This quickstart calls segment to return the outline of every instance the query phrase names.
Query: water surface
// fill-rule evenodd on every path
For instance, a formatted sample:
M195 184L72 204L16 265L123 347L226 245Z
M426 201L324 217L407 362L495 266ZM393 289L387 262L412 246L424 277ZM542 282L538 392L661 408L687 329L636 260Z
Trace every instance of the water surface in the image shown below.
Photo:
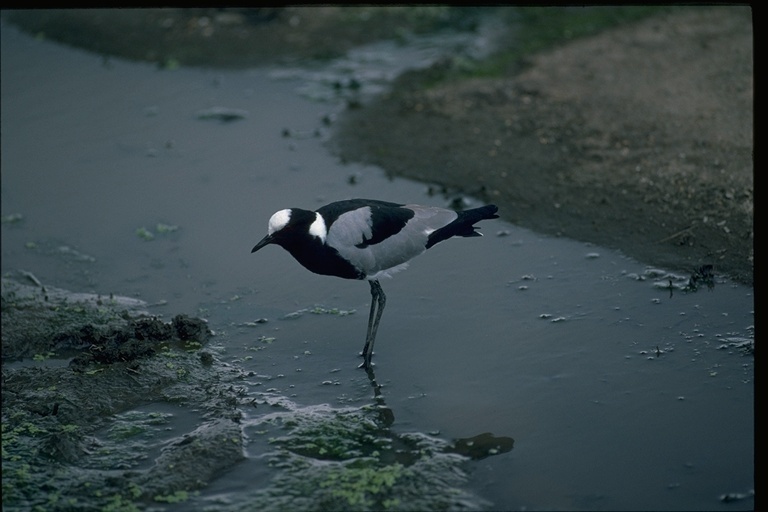
M338 161L322 144L344 104L318 94L317 74L271 69L228 72L195 69L159 70L148 65L112 60L31 38L2 25L2 216L20 214L22 220L2 225L2 272L30 271L43 283L71 290L134 296L155 305L152 312L169 317L180 312L203 315L216 332L217 358L251 373L245 391L256 399L280 395L298 406L361 406L375 401L368 376L358 369L370 298L368 284L312 275L276 246L251 254L273 212L286 207L314 208L334 200L358 196L445 206L450 198L428 194L428 185L388 178L382 169ZM455 239L436 246L382 286L389 297L373 357L383 399L394 415L394 432L428 432L446 439L468 438L486 432L516 440L512 451L469 463L469 488L499 509L633 510L742 510L754 508L751 498L724 504L720 495L754 490L754 358L741 347L754 338L754 291L716 276L714 288L685 293L686 274L650 268L617 252L565 239L542 236L499 220L482 222L483 238ZM251 445L247 459L200 493L199 503L224 495L232 502L265 482L273 471ZM231 109L245 116L228 122L200 118L200 112L216 107ZM258 408L245 410L245 432L254 438L264 412Z

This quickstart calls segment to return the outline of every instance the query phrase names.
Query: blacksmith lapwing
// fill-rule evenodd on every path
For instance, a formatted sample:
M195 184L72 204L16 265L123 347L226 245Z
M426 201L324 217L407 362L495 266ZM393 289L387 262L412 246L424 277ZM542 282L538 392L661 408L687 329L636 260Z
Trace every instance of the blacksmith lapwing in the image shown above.
M360 367L370 371L374 341L386 300L378 279L404 269L409 261L436 244L454 236L468 237L481 236L474 224L481 220L498 218L496 205L492 205L461 211L456 211L432 206L408 205L369 199L351 199L331 203L313 211L296 208L283 209L275 213L269 220L267 235L252 248L254 252L269 244L276 244L284 248L303 266L314 273L350 279L369 280L372 298L366 339L362 354L364 360Z

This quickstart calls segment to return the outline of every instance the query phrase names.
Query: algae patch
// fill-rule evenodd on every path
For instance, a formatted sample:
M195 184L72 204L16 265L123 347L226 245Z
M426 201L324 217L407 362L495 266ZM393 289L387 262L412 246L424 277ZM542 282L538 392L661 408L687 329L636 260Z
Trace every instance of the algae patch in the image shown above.
M464 467L468 459L458 447L466 442L461 440L454 443L421 433L397 433L392 428L394 419L392 411L382 404L351 408L336 408L326 405L299 407L281 400L280 407L288 409L245 420L245 430L260 453L265 452L273 476L267 484L259 486L236 504L217 504L217 509L231 511L252 509L265 510L337 510L475 510L491 507L490 503L466 490L467 478ZM512 440L488 435L499 448L495 453L502 453L512 449Z

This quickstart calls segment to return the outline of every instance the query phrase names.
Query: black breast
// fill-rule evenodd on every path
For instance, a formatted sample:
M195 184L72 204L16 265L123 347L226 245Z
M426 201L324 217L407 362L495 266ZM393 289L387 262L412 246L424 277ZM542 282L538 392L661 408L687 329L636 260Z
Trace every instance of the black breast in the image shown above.
M323 244L320 240L316 238L311 239L295 240L291 242L281 244L300 264L312 272L317 274L334 276L349 279L364 279L366 275L340 256L336 250Z

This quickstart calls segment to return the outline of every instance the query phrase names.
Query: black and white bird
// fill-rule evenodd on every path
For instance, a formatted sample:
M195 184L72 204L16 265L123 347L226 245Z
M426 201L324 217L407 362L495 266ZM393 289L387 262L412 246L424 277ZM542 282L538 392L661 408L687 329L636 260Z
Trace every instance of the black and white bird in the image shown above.
M481 236L474 224L482 220L498 218L496 205L492 205L461 211L429 206L407 205L368 199L351 199L328 204L315 211L293 208L279 210L269 220L267 235L252 248L252 253L272 243L284 248L303 266L314 273L352 279L369 280L372 298L365 343L362 354L364 360L360 367L370 371L374 341L386 301L379 279L405 268L410 260L438 243L455 236L468 237Z

